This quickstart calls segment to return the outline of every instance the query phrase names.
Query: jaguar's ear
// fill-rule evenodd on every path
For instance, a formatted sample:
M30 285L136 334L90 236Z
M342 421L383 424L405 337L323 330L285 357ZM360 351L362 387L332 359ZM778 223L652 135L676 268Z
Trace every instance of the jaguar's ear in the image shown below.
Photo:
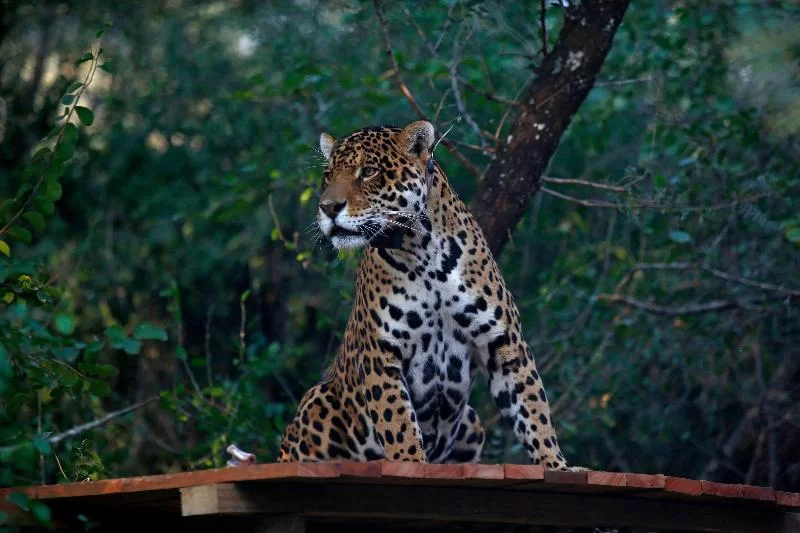
M408 152L419 157L424 151L429 152L434 142L435 133L433 125L429 122L424 120L420 120L411 123L404 128L400 135L400 143Z
M327 133L321 133L319 141L320 148L326 160L329 159L333 150L335 142L335 138Z

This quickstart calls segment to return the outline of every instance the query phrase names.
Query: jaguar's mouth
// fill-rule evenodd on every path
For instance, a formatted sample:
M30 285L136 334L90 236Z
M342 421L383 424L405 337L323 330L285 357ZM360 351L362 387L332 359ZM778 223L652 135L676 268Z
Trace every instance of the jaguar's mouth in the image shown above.
M330 237L362 237L361 233L357 231L349 230L340 226L333 226L330 233Z

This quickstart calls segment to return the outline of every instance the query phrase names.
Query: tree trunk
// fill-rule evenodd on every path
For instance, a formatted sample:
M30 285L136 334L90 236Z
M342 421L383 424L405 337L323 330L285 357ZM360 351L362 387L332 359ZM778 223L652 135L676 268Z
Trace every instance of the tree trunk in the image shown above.
M591 89L609 51L630 0L582 0L579 5L565 8L565 22L555 47L543 60L536 79L526 90L520 102L523 106L501 147L495 160L491 163L472 203L471 209L485 233L493 254L498 254L506 243L511 232L526 210L530 199L539 189L543 175L562 135Z

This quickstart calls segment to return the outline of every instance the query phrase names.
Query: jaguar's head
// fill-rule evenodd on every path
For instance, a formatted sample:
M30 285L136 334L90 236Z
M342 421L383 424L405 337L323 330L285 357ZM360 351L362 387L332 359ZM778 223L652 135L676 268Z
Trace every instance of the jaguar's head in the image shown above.
M326 160L322 195L318 206L317 221L319 228L337 249L356 248L365 246L375 239L409 225L414 225L425 212L429 190L426 169L434 139L434 128L429 121L415 121L403 128L389 127L370 127L359 130L339 140L326 133L320 135L320 148Z

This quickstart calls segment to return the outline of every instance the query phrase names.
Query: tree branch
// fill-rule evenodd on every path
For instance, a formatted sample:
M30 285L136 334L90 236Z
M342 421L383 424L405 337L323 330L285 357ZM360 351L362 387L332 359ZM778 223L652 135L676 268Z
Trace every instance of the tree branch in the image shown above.
M641 309L653 314L663 316L681 316L702 314L712 312L720 312L741 307L738 301L731 300L713 300L708 302L696 304L690 304L679 306L665 306L649 302L638 300L629 296L620 294L599 294L598 299L604 301L620 303Z
M56 444L63 440L74 437L90 430L94 429L107 423L128 413L143 407L157 400L157 396L141 402L140 402L119 410L111 412L100 418L93 421L76 426L71 429L48 438L49 444Z
M422 109L417 102L406 84L403 80L397 59L393 51L387 25L383 13L381 0L374 0L375 7L384 42L384 50L389 59L392 66L394 79L399 89L409 102L412 108L419 118L429 120ZM459 162L473 174L480 181L483 174L479 169L456 149L455 146L446 139L442 139L441 142Z
M730 274L709 266L682 262L675 262L673 263L639 263L634 266L634 270L689 270L700 269L724 280L759 289L770 292L776 292L791 297L800 297L800 290L757 281Z
M509 238L509 228L513 228L526 210L530 199L539 189L542 175L546 169L562 135L593 86L596 77L611 47L613 39L628 6L629 0L595 0L564 8L565 21L555 46L543 60L538 70L539 76L528 86L520 100L524 108L519 111L509 133L500 145L497 156L490 164L470 208L483 230L493 253L498 254Z
M617 186L599 183L581 179L559 178L543 176L542 181L550 183L578 185L621 193L627 191L629 187L627 186Z

